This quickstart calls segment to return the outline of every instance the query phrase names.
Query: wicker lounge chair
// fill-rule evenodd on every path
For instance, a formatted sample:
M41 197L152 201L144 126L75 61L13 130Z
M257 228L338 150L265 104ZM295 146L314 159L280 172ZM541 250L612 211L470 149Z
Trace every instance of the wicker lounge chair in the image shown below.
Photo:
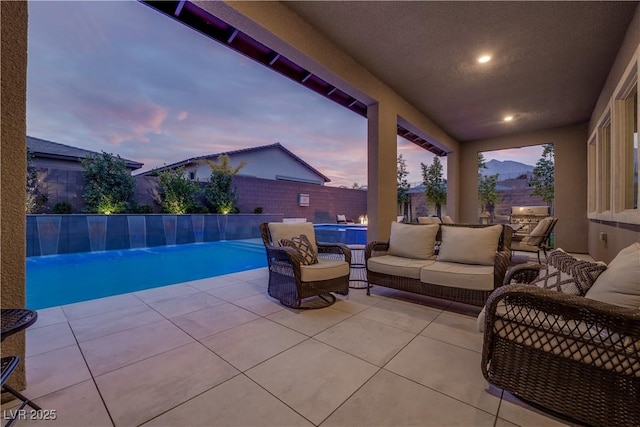
M334 303L336 299L330 292L336 292L344 295L348 295L351 257L351 253L346 245L338 243L333 244L317 243L312 223L285 224L281 223L263 223L260 227L262 239L266 249L269 271L269 279L268 292L270 296L278 300L284 305L294 308L318 308L325 307ZM318 264L305 265L302 256L295 248L279 246L279 241L284 238L288 239L302 234L306 235L310 242L317 246ZM312 305L307 304L303 305L303 300L311 297L317 297ZM321 300L319 305L317 298Z
M351 224L355 222L351 219L349 219L343 214L337 214L336 217L336 222L339 224Z
M484 338L481 370L488 382L528 402L572 418L588 425L617 426L640 426L640 309L606 303L589 297L576 296L525 284L504 285L491 294L485 308L486 313L483 324ZM529 283L535 280L541 265L528 265L516 266L505 278L505 282ZM632 274L637 274L639 259L636 254L636 269ZM615 280L614 287L621 282Z
M558 220L559 219L549 217L541 221L530 234L524 237L520 240L513 239L511 247L512 253L516 251L533 252L537 253L538 263L541 263L540 252L541 250L547 258L547 250L551 248L550 241L550 237Z

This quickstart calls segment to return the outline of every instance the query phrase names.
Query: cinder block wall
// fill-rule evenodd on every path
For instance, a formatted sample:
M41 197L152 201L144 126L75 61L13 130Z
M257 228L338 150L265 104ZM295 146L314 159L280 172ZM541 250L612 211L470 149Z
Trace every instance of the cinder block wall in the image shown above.
M336 214L343 214L357 222L359 216L367 214L367 192L363 190L358 190L284 181L278 181L240 176L236 176L233 183L237 188L239 212L250 213L257 207L262 207L264 213L281 213L286 217L303 217L314 223L335 223ZM309 194L309 206L298 206L298 200L299 194Z
M282 214L286 217L303 217L315 223L334 223L336 214L344 214L349 218L357 221L359 216L367 213L367 191L285 181L280 181L243 176L235 176L233 184L237 191L240 213L253 213L255 208L262 207L264 213ZM82 213L84 208L83 195L85 180L80 171L39 168L38 173L47 190L49 197L47 204L48 209L42 213L50 213L56 202L67 201L73 206L74 213ZM139 204L152 206L155 212L160 213L160 207L154 200L154 196L157 192L158 177L137 176L136 197ZM299 194L309 194L309 206L299 206L298 200Z

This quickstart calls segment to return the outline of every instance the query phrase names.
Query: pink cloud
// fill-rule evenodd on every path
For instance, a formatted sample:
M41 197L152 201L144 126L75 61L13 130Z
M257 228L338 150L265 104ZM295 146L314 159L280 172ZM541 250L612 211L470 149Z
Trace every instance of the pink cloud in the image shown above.
M178 121L182 121L186 119L188 116L188 112L186 111L180 111L182 112L178 113L177 117L176 117Z

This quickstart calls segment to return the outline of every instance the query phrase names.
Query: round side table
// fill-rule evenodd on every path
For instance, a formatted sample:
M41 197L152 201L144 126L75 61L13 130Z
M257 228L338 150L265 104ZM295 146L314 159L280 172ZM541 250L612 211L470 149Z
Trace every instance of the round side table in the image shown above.
M365 245L358 245L354 244L352 245L347 245L351 252L351 257L349 285L350 288L359 289L364 289L368 287L364 251L365 253Z

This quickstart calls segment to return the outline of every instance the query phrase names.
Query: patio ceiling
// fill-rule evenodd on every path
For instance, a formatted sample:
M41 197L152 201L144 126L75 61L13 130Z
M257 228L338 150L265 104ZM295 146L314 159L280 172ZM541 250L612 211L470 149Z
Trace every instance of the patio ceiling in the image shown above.
M462 142L588 122L639 2L482 2L288 1L282 3L436 123L453 138ZM267 46L192 3L183 1L142 1L153 7L285 76L365 117L367 113L367 104L333 85ZM445 151L399 124L397 134L438 155L446 155ZM480 64L477 60L480 55L491 55L490 62ZM505 116L512 116L512 121L504 122Z
M451 136L461 142L588 122L638 4L633 2L329 2L296 1L283 3L438 124ZM483 54L491 55L492 60L482 65L476 61ZM505 123L503 117L513 115L513 121Z

